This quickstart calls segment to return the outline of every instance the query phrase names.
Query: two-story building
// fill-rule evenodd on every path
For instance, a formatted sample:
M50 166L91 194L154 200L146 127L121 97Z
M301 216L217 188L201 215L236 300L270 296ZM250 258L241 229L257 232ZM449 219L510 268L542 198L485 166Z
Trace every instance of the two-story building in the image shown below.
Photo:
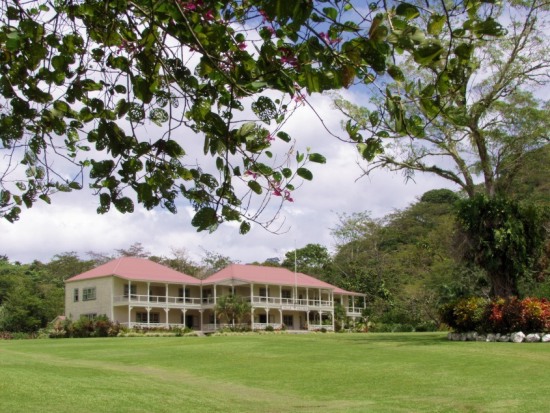
M305 274L292 272L286 268L233 264L203 280L192 277L146 259L124 257L109 262L65 281L65 316L74 320L83 317L94 317L103 313L112 320L131 327L188 327L206 332L217 330L226 326L218 321L216 306L221 297L232 295L242 297L251 304L250 329L264 329L268 326L298 330L334 329L334 313L336 305L341 304L350 318L359 318L366 302L364 294L349 292Z

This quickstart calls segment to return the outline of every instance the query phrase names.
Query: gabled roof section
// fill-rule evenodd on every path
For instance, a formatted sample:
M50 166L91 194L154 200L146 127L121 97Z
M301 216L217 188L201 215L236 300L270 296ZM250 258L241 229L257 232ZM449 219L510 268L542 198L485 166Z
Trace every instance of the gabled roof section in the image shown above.
M200 280L147 259L132 257L123 257L108 262L91 270L67 279L66 282L76 281L111 276L116 276L128 280L158 282L192 284L201 284Z
M229 281L242 282L242 281L257 284L270 284L291 286L295 285L305 287L328 289L333 290L335 293L345 295L364 295L357 293L349 292L325 282L311 276L301 273L295 273L285 268L253 265L232 264L207 278L203 280L203 284L226 283Z

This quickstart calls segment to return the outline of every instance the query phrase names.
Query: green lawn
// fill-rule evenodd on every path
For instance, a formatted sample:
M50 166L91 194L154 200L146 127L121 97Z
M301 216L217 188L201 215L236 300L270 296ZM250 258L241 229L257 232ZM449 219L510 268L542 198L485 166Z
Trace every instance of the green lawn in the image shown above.
M450 342L440 333L413 334L310 334L302 335L280 334L202 337L29 340L0 342L0 412L240 412L274 412L500 412L504 411L539 412L549 410L550 344Z

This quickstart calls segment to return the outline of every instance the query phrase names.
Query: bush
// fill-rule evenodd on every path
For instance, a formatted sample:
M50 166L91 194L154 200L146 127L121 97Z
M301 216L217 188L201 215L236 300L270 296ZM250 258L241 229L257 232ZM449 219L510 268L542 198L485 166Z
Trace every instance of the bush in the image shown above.
M271 325L267 325L265 329L265 331L269 332L273 332L274 330L273 326Z
M547 299L527 298L520 300L514 297L508 299L498 298L490 301L477 297L470 297L443 306L440 311L441 321L445 323L456 332L466 332L475 331L481 333L494 333L507 334L519 331L526 333L533 333L550 331L550 303Z

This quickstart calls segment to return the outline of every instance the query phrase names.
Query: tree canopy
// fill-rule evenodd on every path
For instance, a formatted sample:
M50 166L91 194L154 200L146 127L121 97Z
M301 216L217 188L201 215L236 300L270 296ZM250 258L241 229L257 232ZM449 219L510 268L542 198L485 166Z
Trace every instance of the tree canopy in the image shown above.
M113 206L123 212L133 212L135 200L149 209L160 206L176 213L178 198L187 199L196 210L192 223L199 230L214 230L222 221L241 221L240 232L245 234L253 221L268 226L271 219L259 220L269 202L290 203L297 179L312 180L307 162L325 163L325 156L295 147L284 126L289 115L313 93L382 82L391 77L408 89L420 92L428 119L443 109L457 126L464 124L464 111L459 110L472 69L475 44L503 36L505 31L494 12L519 2L506 2L502 7L491 1L454 2L451 8L440 8L440 2L371 2L367 8L348 0L156 1L146 0L20 1L0 1L0 135L5 162L0 173L0 214L10 221L16 221L23 207L30 208L38 199L50 203L54 192L77 190L88 184L99 197L98 213L105 213ZM385 95L388 106L383 124L371 117L374 125L394 123L396 133L421 134L427 119L406 112L398 94L390 87ZM363 138L356 123L347 125L351 140L367 160L379 152L382 130ZM433 74L428 82L405 81L403 61L408 57ZM197 142L203 149L204 158L189 156ZM506 84L488 100L505 95ZM283 150L275 146L275 140L289 143Z

